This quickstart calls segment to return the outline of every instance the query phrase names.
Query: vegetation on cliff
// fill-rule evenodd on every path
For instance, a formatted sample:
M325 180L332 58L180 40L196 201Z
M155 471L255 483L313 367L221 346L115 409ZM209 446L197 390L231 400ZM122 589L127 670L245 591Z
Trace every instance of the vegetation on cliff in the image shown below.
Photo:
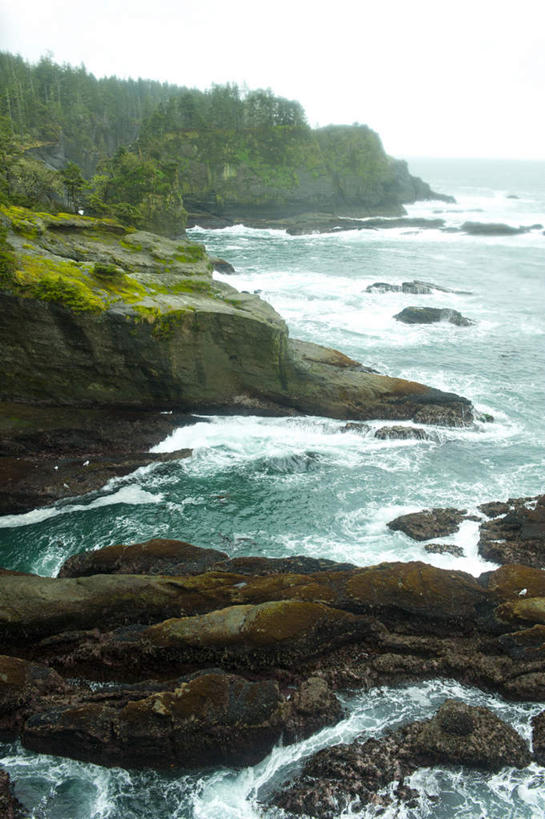
M97 79L82 67L58 66L46 56L35 66L9 54L0 54L0 196L22 206L79 210L98 216L111 215L126 224L176 237L184 231L187 210L237 218L260 217L271 218L312 211L357 215L402 213L401 203L431 195L429 187L409 174L406 165L387 156L376 133L364 125L309 128L301 104L273 95L270 90L249 91L230 84L205 91L141 80Z

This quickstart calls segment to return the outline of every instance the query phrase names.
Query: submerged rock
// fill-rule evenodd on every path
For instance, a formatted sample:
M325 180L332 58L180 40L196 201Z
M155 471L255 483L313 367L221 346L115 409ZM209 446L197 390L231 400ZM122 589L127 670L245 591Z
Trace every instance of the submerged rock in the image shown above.
M452 544L432 543L434 544L427 544L423 547L428 553L441 554L450 554L456 557L464 557L464 551L462 547Z
M402 426L386 426L378 429L375 433L375 437L382 440L397 439L403 440L406 439L429 440L435 440L434 436L421 428Z
M492 223L470 222L462 223L460 230L471 235L500 236L517 235L530 232L532 230L541 228L543 225L522 226L516 227L501 223Z
M273 798L274 804L294 814L334 819L352 802L351 808L361 809L368 803L380 804L376 797L377 792L394 780L401 781L420 767L439 765L462 765L490 771L497 771L506 766L522 768L531 762L530 751L520 735L486 708L470 706L460 701L447 700L431 719L409 724L379 739L361 739L349 745L337 745L319 752L307 761L296 781ZM409 797L414 796L414 791L409 791Z
M452 508L437 508L430 510L425 510L400 516L387 524L388 528L394 531L401 531L413 539L419 541L430 540L437 537L442 537L457 532L461 523L467 516L466 510L459 510Z
M463 316L459 311L446 308L420 307L413 306L402 309L402 311L394 316L395 319L407 324L426 324L442 322L448 322L458 326L469 326L474 324L475 322Z
M401 292L415 294L429 294L435 291L449 293L470 295L470 291L464 291L454 290L429 282L417 280L409 282L403 282L400 286L382 282L376 282L370 285L366 288L366 292Z

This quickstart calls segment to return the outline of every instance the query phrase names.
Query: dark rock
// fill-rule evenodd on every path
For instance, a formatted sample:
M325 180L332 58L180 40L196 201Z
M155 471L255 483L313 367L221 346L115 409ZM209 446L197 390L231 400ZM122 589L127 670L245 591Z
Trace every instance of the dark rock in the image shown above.
M539 765L545 765L545 711L532 718L532 741L535 759Z
M471 235L496 236L501 236L516 235L526 233L530 231L533 227L527 226L514 227L503 223L491 223L469 222L463 223L460 230Z
M236 271L233 265L224 259L215 257L211 257L210 260L213 266L214 270L224 274L235 274Z
M23 816L27 816L29 812L25 810L22 804L17 800L13 794L10 778L7 772L0 770L0 816L3 819L23 819Z
M491 510L495 513L494 519L483 523L480 528L479 551L485 558L500 563L517 563L540 568L545 567L545 495L531 498L511 499L507 502L508 511L504 511L504 505L486 505L482 511Z
M56 672L44 665L27 661L14 657L0 655L0 741L10 741L16 738L26 715L32 712L35 702L45 696L54 693L63 695L72 689Z
M354 432L362 434L366 434L370 429L369 425L358 422L350 422L340 427L340 432L345 433L350 432Z
M219 664L230 670L254 671L272 667L298 669L303 661L324 654L346 643L357 642L376 631L374 621L368 617L355 615L318 603L287 600L250 605L232 606L201 615L171 619L151 626L129 626L109 633L87 632L60 634L42 641L36 650L54 666L72 676L130 681L145 676L174 676L193 668Z
M403 426L388 426L377 429L375 433L375 438L384 440L395 439L400 439L435 440L433 435L420 428Z
M113 703L88 702L75 706L43 711L29 718L23 729L22 742L25 747L43 753L50 753L109 766L171 768L199 768L214 765L252 765L261 760L283 736L286 743L300 740L317 730L338 720L341 715L340 705L322 679L307 680L288 699L281 693L277 682L270 680L251 682L242 677L218 671L203 671L180 681L174 691L161 691L139 700L135 699L120 708Z
M414 540L422 541L451 534L458 531L460 524L466 517L466 511L452 508L437 508L430 510L425 510L400 516L387 524L391 530L403 532Z
M507 513L512 508L509 502L492 501L482 504L477 507L485 515L490 518L494 518Z
M464 557L464 551L462 547L452 544L432 543L434 544L426 544L424 547L425 550L430 553L443 554L450 554L456 557Z
M514 199L516 200L521 198L517 195L513 194L510 194L505 197L508 199Z
M274 804L292 813L334 819L355 800L350 809L362 809L366 804L376 803L376 793L391 781L404 779L418 768L436 765L462 765L496 772L507 765L522 768L530 763L531 755L525 742L515 731L486 708L474 707L452 700L447 700L430 720L412 723L382 738L331 747L319 752L305 763L302 772L290 786L273 798ZM400 796L406 794L402 786ZM410 790L408 796L415 796Z
M154 539L143 543L128 545L114 545L98 550L85 552L72 556L64 563L59 572L59 577L79 577L100 574L196 575L205 572L217 563L228 558L227 553L217 550L197 547L183 541L168 539Z
M429 282L417 280L409 282L404 282L400 285L395 285L383 282L376 282L370 285L366 288L366 292L400 292L415 294L429 294L435 291L449 293L463 294L466 295L472 291L460 291L454 290Z
M146 464L188 457L192 452L186 449L176 453L154 454L148 450L168 436L175 428L195 422L192 417L179 412L167 413L132 410L114 409L42 407L0 402L0 468L3 478L0 493L0 514L17 514L52 503L60 499L84 494L102 488L112 477L121 477Z
M411 306L404 309L399 313L394 316L395 319L407 324L426 324L442 322L448 322L460 326L469 326L475 323L475 322L465 317L458 311L446 308L419 307Z

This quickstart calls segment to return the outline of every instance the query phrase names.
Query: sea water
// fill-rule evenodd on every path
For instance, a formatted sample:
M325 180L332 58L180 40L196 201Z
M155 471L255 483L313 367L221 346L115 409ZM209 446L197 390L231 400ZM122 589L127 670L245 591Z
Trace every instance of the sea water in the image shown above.
M145 467L89 495L60 502L49 508L0 518L0 566L54 576L67 557L83 550L165 536L225 550L231 557L249 554L276 557L301 554L367 565L386 560L424 560L438 566L480 573L494 566L479 557L477 523L466 521L455 536L439 539L463 547L464 557L426 553L422 544L387 529L386 523L400 514L432 506L455 506L473 511L480 502L542 493L545 456L545 319L545 236L540 229L516 236L489 237L407 228L292 237L279 230L257 230L237 226L218 231L190 230L191 237L236 266L236 275L214 275L242 290L260 293L285 318L292 336L334 347L382 373L418 381L469 397L480 412L494 416L494 423L478 422L470 429L430 428L433 440L379 440L373 433L386 422L372 421L363 432L343 431L343 422L320 418L198 417L195 424L178 430L156 448L159 452L192 447L193 458ZM431 715L447 696L487 705L529 739L531 717L542 709L538 704L513 703L452 681L437 680L415 685L344 693L345 719L303 742L276 749L258 765L243 770L227 769L170 775L105 768L28 752L16 744L0 745L0 763L16 781L18 795L37 819L193 819L231 819L281 816L280 812L262 807L268 795L300 767L303 760L318 749L359 736L377 736L393 726ZM414 160L409 167L439 190L455 195L458 203L424 202L408 207L409 215L446 219L446 227L458 227L466 221L502 222L516 226L545 223L545 163L471 160ZM417 808L395 808L398 817L536 817L545 815L545 770L534 764L522 771L506 769L492 776L458 767L419 770L409 781L421 794ZM468 328L450 324L404 325L393 318L404 306L453 307L476 323ZM377 280L397 284L417 278L466 293L368 293L365 288ZM345 816L375 816L373 809L346 811Z

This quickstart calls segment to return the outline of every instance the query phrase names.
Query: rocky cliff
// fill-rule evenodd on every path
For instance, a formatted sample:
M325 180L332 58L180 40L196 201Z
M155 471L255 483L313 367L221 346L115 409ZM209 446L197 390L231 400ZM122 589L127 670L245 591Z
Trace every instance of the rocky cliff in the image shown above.
M184 239L174 241L124 227L115 222L61 214L56 216L11 207L2 210L7 237L2 270L1 300L4 318L0 332L0 400L58 405L196 409L285 413L296 411L342 418L415 418L423 422L466 424L472 419L468 400L408 381L379 375L338 352L290 339L285 323L268 303L212 278L212 265L203 246Z

